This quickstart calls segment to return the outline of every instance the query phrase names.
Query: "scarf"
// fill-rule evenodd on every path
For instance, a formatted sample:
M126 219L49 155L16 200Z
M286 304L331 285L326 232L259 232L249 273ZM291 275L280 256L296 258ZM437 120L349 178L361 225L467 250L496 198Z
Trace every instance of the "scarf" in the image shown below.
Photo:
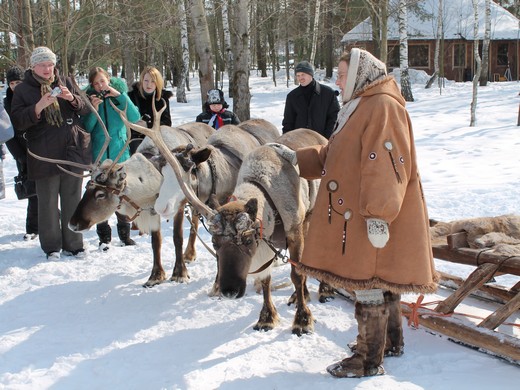
M220 114L225 112L225 111L224 107L222 110L217 113L214 113L209 122L208 121L208 125L213 127L216 129L218 129L224 125L223 119L222 118ZM215 127L214 125L215 122ZM216 119L216 123L215 121Z
M368 86L377 80L384 78L387 74L386 69L386 65L368 52L357 48L352 48L350 62L348 67L346 84L342 96L343 106L338 114L337 120L334 128L333 135L339 132L345 125L352 114L356 109L361 99L358 95Z
M59 104L57 100L54 103L48 106L44 109L46 120L49 124L60 128L63 123L63 119L61 113ZM48 81L40 77L33 72L32 71L33 76L40 84L41 96L43 96L47 93L51 92L51 85L55 79L54 74Z

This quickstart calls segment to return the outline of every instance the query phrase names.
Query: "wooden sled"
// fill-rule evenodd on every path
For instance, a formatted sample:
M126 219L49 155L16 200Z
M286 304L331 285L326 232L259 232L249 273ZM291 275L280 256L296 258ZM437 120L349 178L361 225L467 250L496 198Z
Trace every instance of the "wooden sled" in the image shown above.
M432 245L433 253L435 258L461 264L471 265L477 267L466 280L441 273L442 279L441 285L448 285L456 290L433 308L427 308L419 302L412 304L402 304L403 315L407 316L411 322L415 322L428 328L435 332L443 334L455 341L498 356L516 364L520 364L520 338L495 330L501 325L506 324L506 320L520 308L520 282L509 289L499 286L493 286L484 284L496 275L508 273L514 275L520 276L520 256L508 256L494 254L487 249L475 249L469 248L465 231L445 236L445 243L436 243ZM453 314L458 305L471 294L473 297L490 299L499 303L500 307L477 324L459 318Z

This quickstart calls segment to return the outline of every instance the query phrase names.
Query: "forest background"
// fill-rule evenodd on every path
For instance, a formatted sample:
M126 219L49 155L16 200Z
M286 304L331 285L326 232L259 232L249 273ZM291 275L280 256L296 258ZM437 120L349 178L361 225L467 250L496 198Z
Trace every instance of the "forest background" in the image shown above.
M251 96L248 83L250 70L255 69L264 77L273 77L273 83L284 82L289 86L292 79L291 65L301 60L307 60L325 71L325 77L330 78L343 49L340 38L347 32L369 16L374 27L375 55L385 61L387 56L384 40L388 15L403 12L403 7L421 12L421 0L146 0L0 0L0 78L13 63L28 68L31 51L37 46L49 46L58 56L58 67L63 74L78 77L86 74L91 67L100 66L109 70L112 75L125 78L129 86L137 79L144 66L153 65L163 73L167 82L176 88L176 102L186 102L186 90L190 90L188 72L198 72L201 90L201 104L209 88L222 87L225 77L230 81L227 95L234 98L233 109L242 119L248 119ZM502 6L518 17L520 13L520 0L495 0ZM280 69L285 69L285 80L277 80L275 76ZM407 88L402 88L405 98Z

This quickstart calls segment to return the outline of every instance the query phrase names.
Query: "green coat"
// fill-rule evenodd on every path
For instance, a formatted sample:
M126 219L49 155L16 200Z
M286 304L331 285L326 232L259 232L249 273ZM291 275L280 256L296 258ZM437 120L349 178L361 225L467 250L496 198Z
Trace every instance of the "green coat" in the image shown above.
M107 149L103 155L100 161L103 161L108 158L113 160L117 156L127 140L127 129L120 117L108 101L110 100L121 110L126 110L126 114L128 119L131 123L135 123L141 118L138 110L127 95L127 86L124 80L112 77L110 80L110 85L122 94L117 98L109 97L98 106L98 113L107 128L111 140ZM96 159L105 141L105 135L101 125L94 113L91 112L82 118L86 130L91 134L93 160ZM128 146L118 162L123 162L130 157ZM88 85L85 93L89 96L96 93L92 86Z

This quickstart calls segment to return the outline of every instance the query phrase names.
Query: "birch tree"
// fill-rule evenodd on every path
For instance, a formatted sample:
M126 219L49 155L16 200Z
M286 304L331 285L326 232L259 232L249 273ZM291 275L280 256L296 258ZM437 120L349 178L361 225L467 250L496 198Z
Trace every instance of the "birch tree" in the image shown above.
M440 63L441 63L440 59L442 51L444 32L443 4L443 0L438 0L437 24L436 29L436 36L434 58L434 73L427 83L426 88L430 88L434 84L436 80L438 80L439 90L440 94L442 94L442 89L443 85L442 82L443 74L441 74Z
M229 23L228 0L222 0L221 13L223 27L224 43L224 56L225 66L227 70L228 78L228 93L229 97L233 97L233 88L232 77L234 64L233 63L233 53L231 49L231 39L230 34Z
M233 112L243 121L250 119L250 106L251 96L249 86L249 39L250 41L248 10L249 12L249 0L230 0L230 14L232 15L230 28L231 34L231 39L234 62L233 77Z
M474 59L476 63L476 67L475 72L473 79L473 95L471 105L471 114L470 127L476 126L476 112L478 92L478 87L481 71L481 59L478 50L479 43L478 34L479 23L478 22L478 0L472 0L473 4L474 14L474 38L473 45Z
M485 0L485 31L482 50L482 71L480 79L480 86L486 86L489 80L488 73L489 75L489 49L490 45L491 23L491 5L490 7L491 0Z
M182 60L179 78L176 93L176 98L177 102L182 103L187 103L186 92L186 83L188 78L189 72L189 47L186 12L184 0L178 0L177 5L178 14L180 21L180 32L181 46Z
M316 3L314 11L314 21L312 31L312 35L311 52L309 60L310 63L313 64L315 63L316 52L317 48L317 43L319 28L320 10L321 4L321 0L316 0Z
M193 34L194 38L195 48L197 54L199 67L199 77L201 96L201 103L202 107L206 100L207 92L214 87L213 68L213 53L206 16L202 0L188 0L192 22L193 24L195 33ZM247 20L247 12L244 19Z
M406 0L399 0L399 8L398 17L399 27L400 49L399 51L400 57L401 93L406 101L410 102L414 101L409 77L408 58L408 46L407 23L408 25L407 16L407 7Z

